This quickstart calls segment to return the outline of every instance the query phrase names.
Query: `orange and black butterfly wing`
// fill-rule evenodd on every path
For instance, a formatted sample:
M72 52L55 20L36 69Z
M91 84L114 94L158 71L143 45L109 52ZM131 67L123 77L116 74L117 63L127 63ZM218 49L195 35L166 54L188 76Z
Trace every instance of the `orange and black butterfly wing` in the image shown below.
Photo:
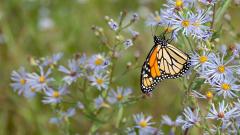
M162 70L161 72L159 68L158 64L159 65L157 56L159 51L161 47L161 45L155 45L151 50L148 55L145 62L144 63L142 67L141 74L141 89L143 93L148 93L152 91L158 83L159 82L163 79L162 76Z
M154 42L155 44L148 55L142 67L141 76L141 88L142 92L147 94L147 93L151 92L160 81L166 79L172 79L180 77L184 75L188 70L191 64L190 63L190 57L185 53L168 43L168 39L166 41L164 37L162 38L158 36L154 36Z
M164 80L165 79L173 79L178 78L182 76L188 71L191 64L190 63L190 59L189 55L183 52L170 44L167 44L167 46L162 47L159 51L158 55L159 67L163 74L165 74Z

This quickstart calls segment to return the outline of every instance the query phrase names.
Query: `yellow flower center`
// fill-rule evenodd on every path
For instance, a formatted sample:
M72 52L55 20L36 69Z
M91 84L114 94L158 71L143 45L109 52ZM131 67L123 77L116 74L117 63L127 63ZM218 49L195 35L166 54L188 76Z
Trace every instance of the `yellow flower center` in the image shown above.
M189 20L183 20L182 23L183 28L184 27L188 27L190 24Z
M101 83L102 85L104 81L102 80L104 79L99 78L96 79L97 84L101 85Z
M139 125L143 128L145 128L147 126L147 122L144 120L143 120L139 122Z
M123 95L122 94L118 94L117 96L117 100L120 101L123 99Z
M181 0L176 0L176 5L175 3L176 8L179 8L183 6L183 1Z
M45 77L44 76L40 76L39 79L39 80L40 83L44 83L45 81Z
M224 82L221 86L222 89L226 91L229 90L230 90L231 86L229 84L225 83Z
M206 56L200 56L199 58L199 62L202 64L206 62L208 59L208 57Z
M154 19L156 22L160 22L161 19L159 15L158 15L154 17Z
M218 115L219 118L224 118L225 114L224 116L224 112L219 112Z
M213 98L213 93L211 91L207 91L209 92L206 92L206 96L208 100L209 98L209 100Z
M97 58L95 61L95 65L98 65L96 66L101 65L103 64L103 59L101 58Z
M52 95L55 99L56 98L60 97L60 93L58 91L54 91Z
M217 68L217 69L219 73L224 73L225 69L224 65L222 65Z
M20 84L22 85L26 84L26 80L24 79L20 79Z

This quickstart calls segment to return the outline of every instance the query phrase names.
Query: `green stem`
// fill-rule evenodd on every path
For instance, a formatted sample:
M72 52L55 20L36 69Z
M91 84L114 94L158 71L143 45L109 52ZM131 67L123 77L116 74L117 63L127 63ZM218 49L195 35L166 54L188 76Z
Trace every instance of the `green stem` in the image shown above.
M119 28L120 29L116 32L116 36L117 35L123 30L127 28L132 25L133 22L129 22L128 24L124 26Z
M194 50L193 48L190 40L189 37L186 37L188 43L193 54Z
M187 88L187 92L186 90L185 93L183 101L183 105L187 105L184 103L187 101L188 101L189 97L189 93L191 92L191 88L197 76L197 74L195 73L189 84ZM185 89L185 88L184 87L184 89ZM187 103L188 103L188 102L187 102Z
M231 0L225 0L223 5L222 8L217 11L216 14L215 22L219 22L222 17L229 6L230 6Z
M215 20L216 8L216 4L214 4L213 9L213 16L211 24L211 29L213 29L214 24Z

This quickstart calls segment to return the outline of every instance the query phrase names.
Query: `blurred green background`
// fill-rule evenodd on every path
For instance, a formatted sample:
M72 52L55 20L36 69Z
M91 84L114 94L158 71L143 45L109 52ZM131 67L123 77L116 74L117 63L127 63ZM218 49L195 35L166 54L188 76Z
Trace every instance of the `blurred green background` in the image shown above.
M49 118L52 117L51 108L47 105L43 105L40 98L35 98L32 100L28 100L23 97L18 96L9 85L11 71L17 69L21 66L29 67L28 58L33 57L44 57L59 52L63 52L64 56L63 61L72 57L74 53L84 52L88 55L105 51L91 30L92 24L106 28L107 24L104 20L104 16L107 15L117 20L120 11L126 10L130 13L137 12L140 16L140 20L134 25L133 29L140 32L140 35L136 42L136 44L125 52L117 64L118 66L114 73L118 75L122 73L121 69L125 68L127 62L133 60L135 51L140 51L140 56L139 65L143 63L148 52L152 46L151 28L146 26L144 22L147 15L156 10L159 10L162 5L163 1L157 0L1 0L0 3L0 92L0 135L14 134L19 135L32 134L36 135L60 134L59 127L48 123ZM183 85L177 80L169 80L161 83L154 92L153 97L146 100L141 100L135 104L129 106L128 111L123 115L130 118L134 113L143 112L150 115L153 115L156 121L160 121L161 114L168 114L174 118L179 114L182 108L181 104L184 92L180 89ZM231 22L232 28L228 25L223 31L223 36L225 44L230 44L235 42L232 37L231 30L240 31L239 23L240 19L240 9L237 5L232 4L228 12L232 17ZM132 87L134 91L133 95L141 95L139 84L140 68L135 71L133 71L126 75L119 81L119 85L127 87ZM71 121L71 126L75 132L82 134L87 132L91 123L81 113L77 113ZM111 131L111 124L103 127L103 131ZM223 26L230 23L222 21Z

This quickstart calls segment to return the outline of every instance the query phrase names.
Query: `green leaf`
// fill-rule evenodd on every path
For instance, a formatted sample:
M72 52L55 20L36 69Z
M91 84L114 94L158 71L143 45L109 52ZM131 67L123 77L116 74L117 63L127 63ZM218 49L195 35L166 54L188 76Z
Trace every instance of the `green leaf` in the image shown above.
M91 127L90 132L90 134L95 134L96 131L100 128L101 124L97 123L96 123Z
M122 119L123 113L123 106L121 105L120 104L119 109L116 122L116 127L118 128L120 123Z
M216 17L215 22L220 22L218 21L222 22L220 21L225 12L229 6L231 2L231 0L225 0L223 4L223 6L222 4L220 9L219 7L219 9L216 13Z
M205 83L203 82L206 80L202 79L199 79L195 81L192 86L191 89L194 90L200 89L201 85Z
M219 31L213 32L213 34L211 40L211 42L220 37L220 31L222 30L217 30Z

